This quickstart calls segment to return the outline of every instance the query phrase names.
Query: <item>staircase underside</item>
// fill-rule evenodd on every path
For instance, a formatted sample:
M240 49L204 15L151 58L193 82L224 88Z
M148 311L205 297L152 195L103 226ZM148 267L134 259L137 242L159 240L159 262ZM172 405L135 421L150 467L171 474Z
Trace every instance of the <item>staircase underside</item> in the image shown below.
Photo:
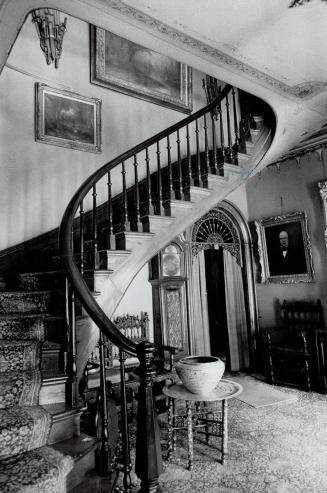
M97 292L96 298L98 303L109 318L111 318L117 306L133 279L146 262L150 260L153 256L182 232L229 195L234 190L243 184L260 162L269 147L271 140L271 131L264 127L258 136L250 154L243 154L239 156L239 166L224 163L224 176L208 175L208 188L191 187L190 194L190 201L171 200L171 220L167 222L167 216L153 216L155 219L156 233L125 233L125 248L129 252L126 256L126 251L106 251L101 254L108 259L114 258L114 268L108 260L107 271L101 271L101 277L105 276L105 281L94 285L93 289ZM89 318L84 317L77 321L78 341L78 365L77 370L78 378L81 378L89 356L97 343L99 334L97 328ZM118 262L116 256L120 256Z

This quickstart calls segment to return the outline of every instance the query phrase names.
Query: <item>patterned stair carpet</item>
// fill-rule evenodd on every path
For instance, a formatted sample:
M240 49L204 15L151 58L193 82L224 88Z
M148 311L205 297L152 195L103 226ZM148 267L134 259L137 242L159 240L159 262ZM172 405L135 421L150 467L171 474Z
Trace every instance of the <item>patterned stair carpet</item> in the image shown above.
M259 408L255 408L237 399L230 400L228 422L229 434L227 459L224 465L220 465L220 444L207 446L196 436L194 442L194 470L190 472L187 468L187 444L186 435L180 433L177 438L177 450L173 453L169 462L164 461L164 471L160 478L162 493L230 493L234 492L249 493L326 493L327 489L327 396L291 389L284 389L280 387L278 389L297 398L295 402L285 402ZM167 454L167 430L165 422L161 422L163 456ZM137 492L138 479L133 472L132 480Z
M46 446L51 426L51 417L39 403L39 397L42 381L40 368L41 360L41 347L45 337L45 329L44 318L52 297L51 293L30 293L29 292L0 292L0 492L17 493L38 492L57 493L66 492L66 476L73 466L73 460Z

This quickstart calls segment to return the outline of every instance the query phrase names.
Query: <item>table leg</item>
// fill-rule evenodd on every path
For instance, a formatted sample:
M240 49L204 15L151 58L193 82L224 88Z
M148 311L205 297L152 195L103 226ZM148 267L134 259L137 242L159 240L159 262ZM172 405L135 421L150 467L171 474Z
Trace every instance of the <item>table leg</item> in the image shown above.
M176 408L175 401L176 400L172 399L172 414L173 412L172 419L172 424L173 428L172 435L172 450L175 451L176 451L177 432L176 427Z
M169 397L168 398L168 448L167 459L169 460L171 456L172 450L173 452L173 398Z
M225 456L227 453L228 433L228 413L227 400L222 400L222 449L221 462L223 465L225 460Z
M186 401L187 421L188 442L188 469L191 471L193 468L193 437L192 416L192 409L191 405L189 401Z

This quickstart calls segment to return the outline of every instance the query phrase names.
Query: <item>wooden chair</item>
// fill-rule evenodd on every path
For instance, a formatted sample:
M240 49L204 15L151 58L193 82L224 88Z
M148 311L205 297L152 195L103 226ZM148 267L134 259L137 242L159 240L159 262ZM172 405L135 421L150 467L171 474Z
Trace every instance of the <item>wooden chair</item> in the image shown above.
M286 384L296 386L310 391L312 387L312 382L316 379L317 371L317 361L315 338L317 330L323 328L323 311L320 299L315 303L304 301L289 302L284 300L281 309L282 326L265 329L266 356L266 364L269 382L275 384L275 383Z

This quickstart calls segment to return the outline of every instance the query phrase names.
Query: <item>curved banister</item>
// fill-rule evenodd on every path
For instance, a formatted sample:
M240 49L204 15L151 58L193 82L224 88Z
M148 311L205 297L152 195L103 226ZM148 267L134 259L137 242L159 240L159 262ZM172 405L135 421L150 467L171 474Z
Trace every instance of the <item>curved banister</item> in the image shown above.
M153 136L123 153L106 164L92 174L78 189L70 201L66 209L60 226L59 237L59 246L63 263L66 271L66 274L76 294L80 300L85 310L102 332L118 347L129 354L135 356L137 355L137 344L131 341L123 335L111 320L107 316L98 304L93 297L74 260L74 256L72 248L72 236L73 222L78 208L86 195L99 180L107 173L118 165L157 142L163 139L201 117L219 105L222 100L226 97L232 87L228 83L220 93L218 97L199 111Z

